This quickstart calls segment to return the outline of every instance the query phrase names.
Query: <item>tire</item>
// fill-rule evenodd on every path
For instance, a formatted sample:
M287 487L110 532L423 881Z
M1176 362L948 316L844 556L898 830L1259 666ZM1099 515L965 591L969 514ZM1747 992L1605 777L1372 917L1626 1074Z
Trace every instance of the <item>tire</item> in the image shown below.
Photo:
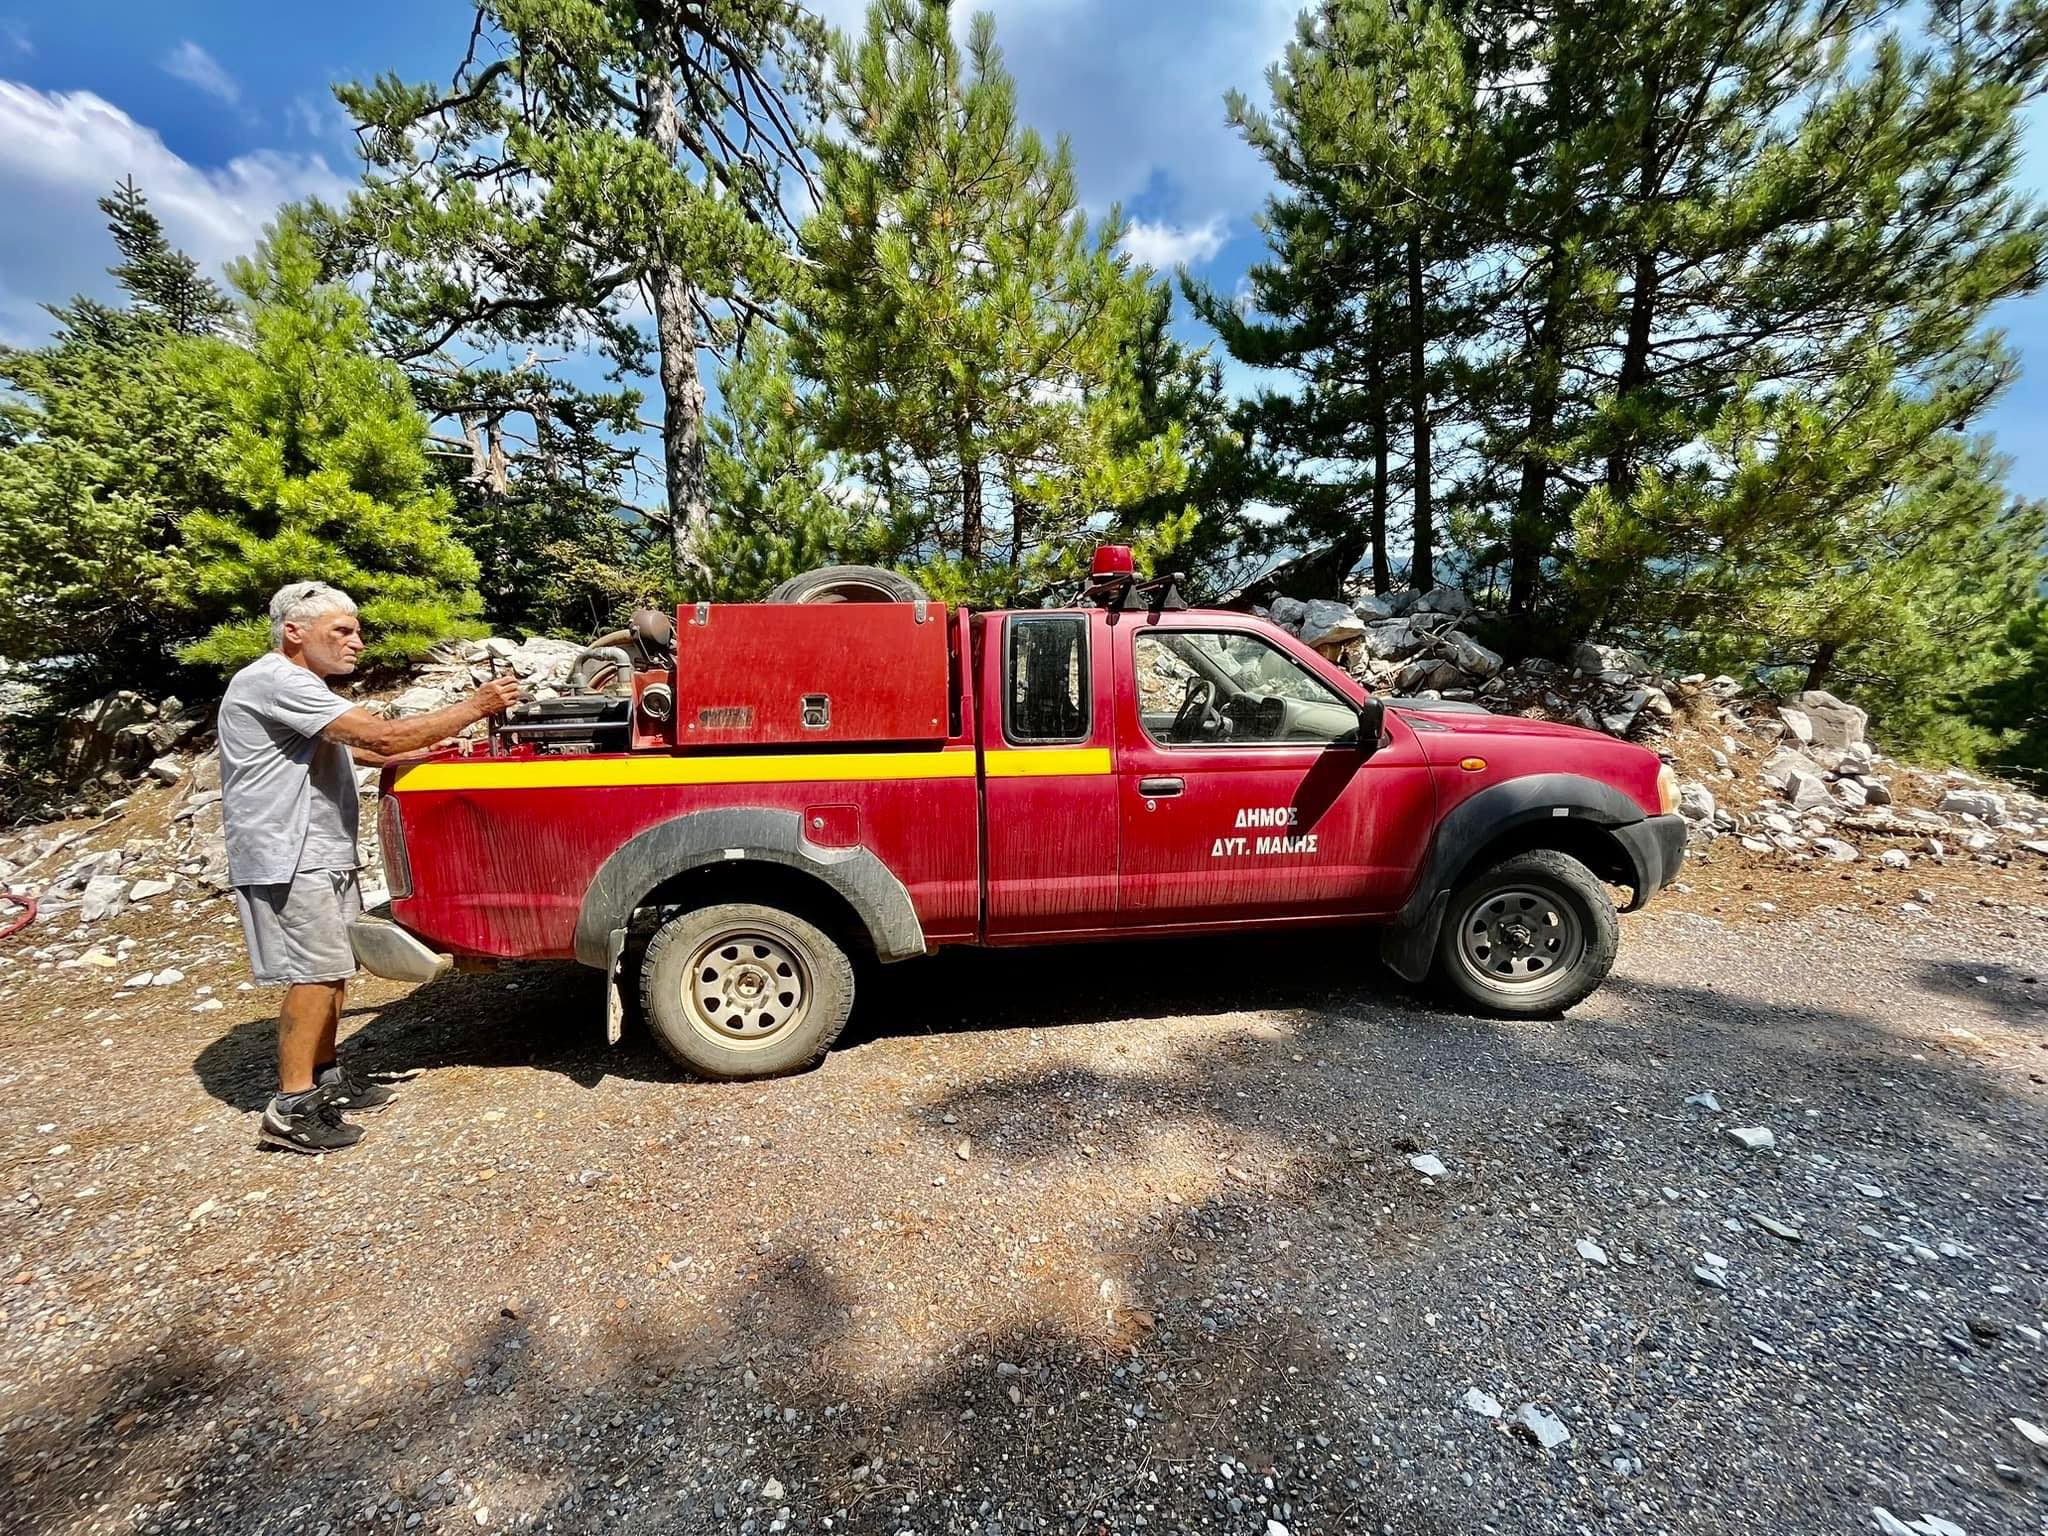
M861 565L842 565L819 568L790 578L772 589L764 601L774 603L900 602L925 600L928 596L914 581L883 568Z
M1555 850L1537 849L1504 859L1471 877L1452 894L1437 943L1437 977L1456 998L1485 1012L1506 1016L1556 1016L1587 998L1610 974L1619 948L1619 922L1613 899L1597 877L1581 862Z
M650 940L641 968L641 1005L649 1032L671 1060L701 1078L724 1081L771 1077L802 1071L820 1061L844 1027L854 998L854 973L848 954L820 928L793 913L754 903L726 903L685 912L664 925Z

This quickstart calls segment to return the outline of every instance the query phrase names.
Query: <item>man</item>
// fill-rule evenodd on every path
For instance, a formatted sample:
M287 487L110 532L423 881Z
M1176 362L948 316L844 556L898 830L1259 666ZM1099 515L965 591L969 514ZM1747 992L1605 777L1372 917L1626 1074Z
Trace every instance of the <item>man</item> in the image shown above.
M346 593L320 582L298 582L280 589L269 605L273 649L235 674L217 716L228 867L254 978L260 984L288 987L279 1012L278 1091L264 1111L258 1138L262 1144L310 1154L340 1150L360 1140L363 1130L342 1118L342 1112L380 1110L394 1097L390 1089L354 1078L337 1060L337 1034L346 982L356 969L349 928L363 909L358 885L356 761L372 765L428 747L452 744L454 733L518 701L517 679L494 679L460 702L430 713L396 720L382 719L333 692L329 681L353 673L364 645L356 604Z

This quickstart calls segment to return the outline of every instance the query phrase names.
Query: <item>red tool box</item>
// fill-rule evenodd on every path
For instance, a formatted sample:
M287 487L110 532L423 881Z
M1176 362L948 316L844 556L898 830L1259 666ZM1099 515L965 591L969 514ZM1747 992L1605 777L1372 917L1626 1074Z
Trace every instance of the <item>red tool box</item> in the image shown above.
M950 733L949 610L934 602L864 604L699 604L678 609L676 629L676 742L684 748L943 741Z

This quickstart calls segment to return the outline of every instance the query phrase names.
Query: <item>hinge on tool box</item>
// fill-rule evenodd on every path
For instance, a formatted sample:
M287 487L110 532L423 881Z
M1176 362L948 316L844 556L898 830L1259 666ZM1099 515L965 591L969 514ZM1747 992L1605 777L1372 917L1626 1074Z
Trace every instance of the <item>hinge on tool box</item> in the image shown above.
M708 625L710 604L706 601L700 601L695 604L692 621L693 625L704 626Z
M913 601L914 623L921 625L927 621L927 600L920 598Z

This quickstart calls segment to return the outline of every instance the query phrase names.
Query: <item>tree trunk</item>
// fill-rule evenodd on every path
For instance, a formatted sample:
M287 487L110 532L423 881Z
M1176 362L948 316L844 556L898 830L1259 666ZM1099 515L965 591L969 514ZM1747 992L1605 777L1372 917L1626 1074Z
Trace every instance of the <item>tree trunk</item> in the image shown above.
M984 487L982 466L975 456L971 434L964 416L956 418L956 452L960 463L962 513L961 554L963 563L972 571L980 570L983 554Z
M1551 462L1546 451L1554 430L1562 372L1563 252L1554 243L1549 250L1543 305L1532 340L1529 422L1523 446L1519 490L1509 529L1509 615L1526 619L1536 606L1543 559L1549 554L1550 532L1546 497Z
M1838 646L1832 639L1820 643L1810 664L1804 685L1805 691L1816 691L1824 688L1837 656Z
M664 395L663 444L673 574L679 578L686 568L703 570L699 552L707 529L710 510L703 428L705 393L697 361L697 335L692 284L665 253L657 252L646 275L648 296L656 323L660 378ZM641 135L672 163L678 154L680 132L676 114L673 82L665 75L649 75L640 80Z
M1368 430L1373 473L1369 529L1374 594L1384 596L1392 587L1387 545L1389 418L1382 351L1388 334L1383 290L1385 277L1376 253L1372 277L1372 292L1368 302L1367 354Z
M1638 232L1639 247L1634 258L1627 329L1615 393L1616 411L1626 413L1648 379L1649 352L1659 279L1656 252L1647 234ZM1643 82L1645 106L1638 146L1639 155L1637 209L1639 219L1650 209L1658 194L1661 178L1658 166L1657 107L1660 91L1658 73L1654 67L1646 69ZM1616 435L1609 451L1604 478L1609 494L1618 503L1626 498L1635 478L1636 435L1624 416L1616 425Z
M1432 511L1431 430L1428 412L1428 385L1425 354L1424 265L1420 230L1410 234L1407 247L1407 287L1409 342L1409 392L1413 423L1413 549L1409 577L1411 587L1420 592L1434 587Z

